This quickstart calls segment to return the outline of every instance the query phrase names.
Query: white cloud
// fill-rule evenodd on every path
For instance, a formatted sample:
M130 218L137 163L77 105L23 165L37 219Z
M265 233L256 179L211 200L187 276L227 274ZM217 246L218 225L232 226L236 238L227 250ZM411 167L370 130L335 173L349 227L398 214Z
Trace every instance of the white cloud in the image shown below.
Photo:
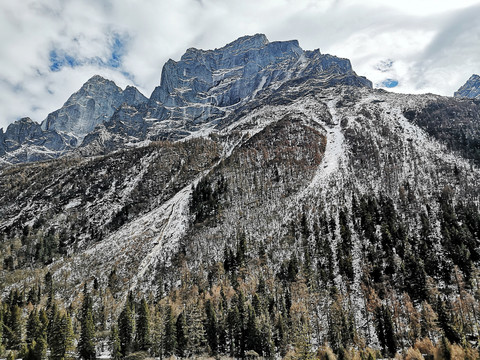
M480 8L477 0L442 1L438 0L389 0L367 0L360 2L353 0L176 0L172 2L148 0L27 0L0 3L0 40L2 44L0 55L0 127L4 127L24 115L41 122L48 113L57 109L90 77L97 73L113 80L123 87L127 84L135 84L148 97L160 80L161 68L169 57L177 61L187 48L196 47L206 49L220 47L244 34L265 33L271 41L297 39L304 49L320 48L322 52L349 58L357 72L368 77L375 83L380 83L387 78L398 80L400 85L393 90L405 92L434 92L450 96L471 74L480 72L479 44L480 40ZM388 71L380 71L377 64L388 59L394 61ZM57 70L51 63L56 56Z

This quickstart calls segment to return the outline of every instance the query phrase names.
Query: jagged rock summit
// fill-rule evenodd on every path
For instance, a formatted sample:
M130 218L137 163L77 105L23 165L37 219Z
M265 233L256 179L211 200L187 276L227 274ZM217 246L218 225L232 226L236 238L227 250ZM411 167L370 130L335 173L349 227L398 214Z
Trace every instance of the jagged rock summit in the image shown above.
M128 86L124 91L112 81L97 75L88 80L76 93L72 94L61 108L49 114L29 141L17 141L15 146L30 149L30 158L38 160L58 157L74 150L82 156L104 153L130 145L141 144L145 141L168 140L178 140L196 132L217 126L225 119L254 101L262 101L273 94L287 91L306 81L313 81L317 86L328 87L340 84L361 87L372 88L372 83L364 77L358 76L353 70L349 60L323 54L318 50L306 51L301 48L297 40L269 42L264 34L242 37L218 49L210 50L188 49L179 61L169 60L163 67L160 85L156 87L148 100L134 87ZM16 163L30 160L10 154L7 162ZM3 145L1 156L11 152L12 147ZM40 141L48 133L55 141ZM40 142L41 148L31 149L29 144ZM32 152L38 153L32 157Z
M473 98L480 99L480 76L476 74L473 74L462 87L459 88L454 94L455 97L460 98Z
M52 130L73 135L81 141L85 135L92 131L98 125L108 120L119 106L123 103L134 106L146 102L147 98L140 93L136 88L129 86L124 91L116 85L113 81L105 79L98 75L96 75L91 78L82 86L80 90L73 94L60 109L48 115L47 119L43 120L42 127L45 130Z

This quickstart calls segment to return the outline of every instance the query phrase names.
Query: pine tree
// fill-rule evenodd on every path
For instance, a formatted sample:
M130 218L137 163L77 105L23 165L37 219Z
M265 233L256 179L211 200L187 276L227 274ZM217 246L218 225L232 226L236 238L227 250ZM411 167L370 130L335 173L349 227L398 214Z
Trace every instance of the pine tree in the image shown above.
M27 352L24 357L25 360L40 360L44 359L46 354L47 348L47 327L42 323L36 310L30 312L27 324Z
M217 323L215 311L214 307L211 301L207 299L206 308L206 320L205 327L208 345L210 349L211 355L216 355L218 351L218 338Z
M81 358L85 360L95 360L96 356L95 341L95 326L93 316L92 301L85 285L84 290L84 298L82 306L81 322L81 332L79 341L78 346L78 351Z
M188 337L187 338L188 343L187 347L188 353L193 355L200 354L203 350L204 345L205 341L205 330L204 326L201 312L196 304L195 304L187 308L186 320Z
M57 303L53 301L48 309L47 314L47 342L50 343L50 340L53 335L53 332L54 320L57 315L58 311Z
M0 302L0 351L2 350L3 338L4 319L3 305L1 301Z
M177 345L176 342L176 328L175 323L176 321L174 316L173 311L169 304L166 309L165 322L164 350L166 355L168 356L172 355L175 351Z
M8 329L6 333L7 337L7 346L11 349L19 349L20 345L22 341L22 323L21 310L19 306L15 304L15 305L11 306L9 320L7 325Z
M388 354L393 357L395 354L397 350L397 341L393 323L392 318L392 316L389 308L385 306L383 310L384 324L385 337L386 341L386 345L388 350Z
M227 316L227 337L229 341L230 345L230 356L233 357L238 354L240 345L240 338L241 334L240 323L240 317L239 312L237 306L233 305L229 310Z
M287 350L287 338L286 329L283 317L280 313L278 317L277 321L275 325L275 344L280 353L280 354L283 358L286 354Z
M183 312L179 314L179 315L176 322L176 340L177 344L176 353L179 357L185 357L186 355L188 343L187 328L186 317L184 312Z
M246 350L252 350L260 354L262 351L259 340L259 328L254 308L250 304L248 307L248 316L246 326Z
M112 329L111 332L110 339L109 343L111 355L112 360L121 360L123 357L121 351L121 346L118 329L115 325Z
M26 340L27 344L31 344L38 336L39 332L40 332L42 327L43 327L41 322L40 321L38 313L36 310L32 310L29 315L27 322L26 336Z
M53 321L53 330L51 338L49 343L51 352L50 356L52 360L62 360L66 358L69 351L73 350L73 341L74 337L70 317L65 313L56 312L57 313Z
M132 350L135 325L135 321L133 311L133 305L129 296L122 311L118 320L118 328L119 336L120 340L121 352L123 356L127 356Z
M47 348L47 342L45 337L39 337L36 341L34 340L31 345L31 348L29 348L28 353L28 359L31 360L42 360L46 358Z
M149 310L148 305L143 298L138 312L138 318L136 330L136 340L137 350L144 351L148 351L151 345L150 332L150 314Z

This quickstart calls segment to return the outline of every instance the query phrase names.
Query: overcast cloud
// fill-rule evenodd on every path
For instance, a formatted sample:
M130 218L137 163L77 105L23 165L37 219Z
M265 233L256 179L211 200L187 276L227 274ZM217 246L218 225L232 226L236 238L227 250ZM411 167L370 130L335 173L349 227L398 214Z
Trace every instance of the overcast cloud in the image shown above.
M0 127L6 128L9 123L27 115L39 123L51 112L57 109L95 73L114 80L122 88L129 84L137 86L147 97L159 83L162 67L169 57L177 61L187 48L194 47L206 49L218 48L245 34L265 33L270 41L298 39L302 48L309 50L320 48L321 52L351 59L355 72L369 78L377 87L394 86L391 91L414 93L431 92L450 96L474 73L480 73L480 4L477 0L363 0L170 0L55 0L25 1L3 1L0 5Z

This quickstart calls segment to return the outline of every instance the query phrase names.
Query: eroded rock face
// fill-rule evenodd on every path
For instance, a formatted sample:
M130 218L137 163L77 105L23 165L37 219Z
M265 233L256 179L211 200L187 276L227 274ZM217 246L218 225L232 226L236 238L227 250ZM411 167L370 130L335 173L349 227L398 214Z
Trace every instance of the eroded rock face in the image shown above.
M146 141L181 139L193 133L204 130L205 126L215 126L234 115L240 109L247 109L271 98L280 99L288 95L291 89L309 81L315 83L315 89L343 85L372 88L371 82L353 71L349 60L323 54L318 50L305 52L296 40L271 42L262 34L242 37L219 49L210 50L188 49L179 61L170 60L164 65L160 84L148 99L134 87L128 86L124 91L113 82L96 75L90 79L57 110L53 112L39 125L24 136L17 136L16 144L26 149L33 143L42 143L41 148L31 148L30 155L34 152L49 153L48 158L57 157L74 149L83 156L107 152L118 149L127 144L136 144ZM12 153L12 146L0 145L0 157L9 152L10 163L29 161ZM0 139L5 144L3 132Z
M133 106L138 105L148 100L134 87L129 87L124 91L113 82L96 75L87 81L80 90L73 94L61 108L50 114L42 124L43 130L53 130L73 135L81 141L89 132L93 131L96 126L108 120L122 103L126 103Z
M27 117L19 120L9 125L5 133L0 132L0 155L5 156L7 161L13 163L20 162L44 160L54 158L76 147L77 143L76 138L66 135L61 135L55 131L49 130L43 130L39 124Z
M304 51L296 40L280 42L269 42L263 33L240 38L222 48L208 51L191 48L182 56L180 61L169 60L163 68L161 83L153 92L149 102L149 116L161 119L181 119L194 123L200 123L212 118L222 116L232 107L236 107L255 97L259 92L278 87L292 79L306 79L328 74L328 81L359 86L372 87L371 81L356 75L353 71L349 60L321 54L319 50L311 51ZM350 75L356 79L351 78L342 82L343 75ZM182 112L175 110L182 107Z
M475 98L480 99L480 76L475 74L473 74L469 79L463 86L459 88L459 90L454 93L454 96L458 98L466 97L467 98Z

